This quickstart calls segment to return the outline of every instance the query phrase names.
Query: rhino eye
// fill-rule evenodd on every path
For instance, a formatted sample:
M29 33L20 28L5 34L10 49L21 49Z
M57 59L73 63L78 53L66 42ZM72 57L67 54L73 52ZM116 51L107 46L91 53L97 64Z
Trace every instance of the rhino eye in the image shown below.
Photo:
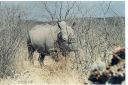
M68 37L66 36L64 36L62 37L63 41L67 41L68 39Z
M66 38L63 38L64 41L66 41Z

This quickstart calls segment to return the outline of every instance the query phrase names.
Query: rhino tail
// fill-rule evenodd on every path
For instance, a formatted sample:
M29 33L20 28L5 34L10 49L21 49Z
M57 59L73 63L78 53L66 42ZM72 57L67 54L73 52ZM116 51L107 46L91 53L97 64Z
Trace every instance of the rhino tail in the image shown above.
M29 36L27 39L27 46L30 46L31 44L31 40Z
M31 41L28 29L27 27L27 46L29 47L31 45Z

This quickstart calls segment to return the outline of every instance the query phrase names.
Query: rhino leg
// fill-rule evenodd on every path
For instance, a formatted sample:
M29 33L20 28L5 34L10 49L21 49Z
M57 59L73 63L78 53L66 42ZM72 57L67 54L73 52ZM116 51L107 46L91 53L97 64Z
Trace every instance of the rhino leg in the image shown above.
M29 55L28 58L31 63L34 64L33 55L35 50L34 49L32 46L28 46L28 51Z
M45 64L42 62L44 61L45 55L42 53L40 53L38 60L39 62L41 67L43 67L41 66Z

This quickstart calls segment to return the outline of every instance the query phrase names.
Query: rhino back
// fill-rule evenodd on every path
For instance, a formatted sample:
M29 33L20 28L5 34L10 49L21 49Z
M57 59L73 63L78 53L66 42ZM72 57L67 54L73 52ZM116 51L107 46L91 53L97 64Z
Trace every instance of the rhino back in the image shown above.
M54 47L54 43L57 38L58 29L57 26L45 25L38 25L36 26L30 30L29 34L30 36L31 42L35 49L39 49L43 51L45 50L43 49L47 50Z

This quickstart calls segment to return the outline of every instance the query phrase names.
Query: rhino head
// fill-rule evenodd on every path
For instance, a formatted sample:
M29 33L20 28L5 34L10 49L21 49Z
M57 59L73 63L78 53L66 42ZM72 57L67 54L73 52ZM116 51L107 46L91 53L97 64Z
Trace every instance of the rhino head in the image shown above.
M65 48L67 49L65 50L76 50L76 39L73 28L72 27L67 25L65 21L62 21L58 23L58 27L60 28L59 38L59 42L60 40L62 44L63 43Z

